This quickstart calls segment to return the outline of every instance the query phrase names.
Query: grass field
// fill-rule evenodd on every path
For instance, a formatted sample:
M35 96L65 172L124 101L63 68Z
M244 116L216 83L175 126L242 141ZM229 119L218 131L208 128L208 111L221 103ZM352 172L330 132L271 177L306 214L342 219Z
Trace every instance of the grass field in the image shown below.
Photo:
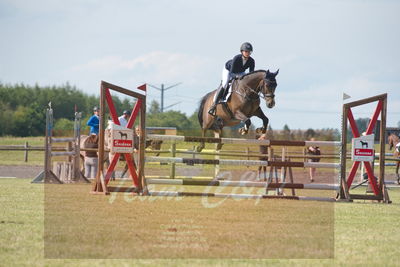
M369 265L398 266L400 239L400 189L393 189L389 192L393 205L384 205L370 202L342 203L311 202L284 200L240 200L193 197L176 198L168 197L133 197L128 194L120 193L107 196L89 194L90 185L46 185L30 184L30 179L0 179L0 266L129 266L133 265L154 266L240 266L262 266L267 264L289 266L326 266ZM29 161L23 164L24 152L16 151L0 151L1 165L43 165L43 152L29 152ZM35 146L43 146L43 138L5 138L0 138L0 145L21 145L26 141ZM313 196L333 196L334 192L306 191L298 195ZM151 170L168 175L170 166L152 166ZM199 176L213 174L213 165L200 168ZM224 150L238 150L237 146L225 145ZM234 172L244 168L233 165L230 170ZM195 187L185 187L186 191L203 190ZM159 186L157 190L182 189ZM212 188L228 193L230 189ZM176 148L190 148L181 143ZM168 149L170 144L163 144L162 149ZM180 175L184 175L186 169L182 167ZM386 168L386 173L391 173L393 168ZM257 151L259 147L253 146L250 150ZM208 143L207 148L211 149L215 146ZM288 148L292 151L301 151L296 148ZM329 148L325 153L334 152Z
M318 266L344 266L353 265L398 266L400 239L400 190L394 189L389 192L394 204L386 205L366 202L350 203L330 203L275 200L259 201L242 201L207 199L209 207L205 207L203 198L187 197L182 199L134 197L122 194L106 196L89 194L90 185L46 185L30 184L28 179L1 179L0 212L0 266L128 266L132 265L155 266L232 266L240 265L253 266L271 264L275 265Z

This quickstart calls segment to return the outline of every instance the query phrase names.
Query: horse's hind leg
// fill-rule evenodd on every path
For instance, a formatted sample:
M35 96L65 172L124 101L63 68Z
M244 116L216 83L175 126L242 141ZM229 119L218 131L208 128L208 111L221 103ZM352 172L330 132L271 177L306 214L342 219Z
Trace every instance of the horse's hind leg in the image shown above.
M205 142L203 141L201 141L199 146L196 147L196 151L199 152L200 152L204 149L205 145ZM202 138L205 138L205 135L207 130L203 128L202 129Z
M222 130L220 129L221 130L214 131L214 137L217 138L221 138L222 136ZM221 150L223 145L223 143L218 143L217 147L216 145L216 150Z

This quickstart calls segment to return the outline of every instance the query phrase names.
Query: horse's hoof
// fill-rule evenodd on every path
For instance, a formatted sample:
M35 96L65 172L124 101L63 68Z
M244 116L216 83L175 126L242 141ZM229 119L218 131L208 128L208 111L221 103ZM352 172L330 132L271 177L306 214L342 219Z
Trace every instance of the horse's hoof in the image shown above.
M246 135L248 132L249 131L243 128L241 128L240 127L239 132L241 135Z
M256 133L261 134L259 133L264 134L266 133L266 129L264 128L257 128L256 131Z
M222 143L219 143L216 148L216 150L221 150L223 145Z

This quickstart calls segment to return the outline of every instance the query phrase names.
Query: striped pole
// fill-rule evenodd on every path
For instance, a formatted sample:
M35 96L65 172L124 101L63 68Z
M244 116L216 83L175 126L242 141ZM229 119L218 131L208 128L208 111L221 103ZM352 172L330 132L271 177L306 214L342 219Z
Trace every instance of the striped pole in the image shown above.
M162 135L148 134L147 137L152 140L172 141L191 142L219 143L228 144L233 144L256 145L265 145L270 146L268 145L285 146L331 146L340 147L342 142L336 141L303 141L281 140L260 140L252 139L230 138L216 138L198 137L182 136L166 135Z
M146 180L148 184L159 184L178 185L201 186L220 186L243 187L258 187L270 189L283 188L303 189L320 190L335 190L339 189L339 186L335 184L312 184L290 183L272 183L252 181L221 181L217 180L197 179L156 179L148 178Z
M219 160L203 159L183 158L167 157L145 157L145 161L148 162L174 163L183 163L189 165L201 164L216 165L225 165L248 166L265 166L288 167L298 167L305 168L303 167L322 168L340 168L340 164L336 163L307 162L287 162L275 161L253 160L241 160L221 159Z
M299 200L318 201L333 202L337 201L333 198L323 197L316 197L294 196L268 195L264 195L242 194L236 194L214 193L208 193L186 192L162 191L149 191L149 196L172 197L186 196L205 197L230 198L235 199L280 199Z

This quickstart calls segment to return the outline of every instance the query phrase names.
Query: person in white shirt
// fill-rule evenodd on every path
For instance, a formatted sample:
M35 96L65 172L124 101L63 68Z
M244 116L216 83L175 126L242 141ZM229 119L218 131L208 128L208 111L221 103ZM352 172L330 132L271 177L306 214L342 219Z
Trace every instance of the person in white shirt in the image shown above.
M126 127L128 123L128 121L131 115L131 112L128 110L124 110L123 113L123 115L118 118L121 126Z

